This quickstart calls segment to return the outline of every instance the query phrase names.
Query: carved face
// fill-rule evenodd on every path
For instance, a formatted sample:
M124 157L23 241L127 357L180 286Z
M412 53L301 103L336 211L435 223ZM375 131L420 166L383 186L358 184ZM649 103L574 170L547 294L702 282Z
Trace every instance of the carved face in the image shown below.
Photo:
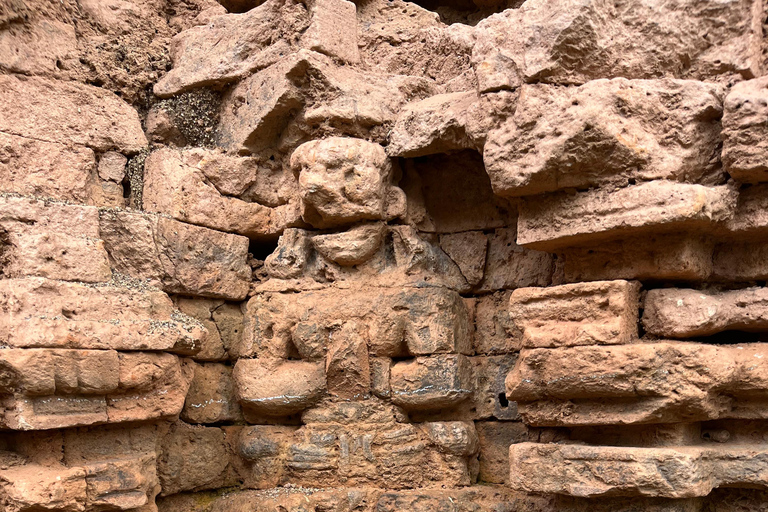
M294 170L299 170L299 189L302 202L302 218L315 227L326 227L350 224L363 220L376 220L385 218L387 192L391 175L391 165L381 146L363 140L336 137L307 143L297 148L291 158L291 164Z

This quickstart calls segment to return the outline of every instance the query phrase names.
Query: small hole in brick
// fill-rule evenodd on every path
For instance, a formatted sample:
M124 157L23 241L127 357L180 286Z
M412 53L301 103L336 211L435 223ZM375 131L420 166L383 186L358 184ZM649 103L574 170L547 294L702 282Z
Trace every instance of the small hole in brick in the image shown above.
M509 406L509 402L504 392L500 393L499 393L498 397L500 405L502 408L506 408Z

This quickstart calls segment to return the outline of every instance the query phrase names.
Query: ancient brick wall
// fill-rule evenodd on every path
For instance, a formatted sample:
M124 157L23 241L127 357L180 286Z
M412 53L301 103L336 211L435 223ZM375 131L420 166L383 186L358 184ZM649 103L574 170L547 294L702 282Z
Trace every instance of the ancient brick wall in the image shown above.
M768 511L768 78L764 30L768 8L759 0L420 0L0 0L0 512L540 512L571 511L736 512Z

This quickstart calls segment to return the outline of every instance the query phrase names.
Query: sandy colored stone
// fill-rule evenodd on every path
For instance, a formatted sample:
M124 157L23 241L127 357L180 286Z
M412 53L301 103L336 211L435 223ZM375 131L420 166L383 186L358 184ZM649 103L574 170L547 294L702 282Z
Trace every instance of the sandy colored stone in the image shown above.
M126 170L127 159L123 154L112 151L101 155L98 166L98 173L100 178L104 180L110 180L119 183L123 180Z
M28 464L23 466L0 470L0 499L6 508L7 512L25 512L46 507L42 510L68 510L77 511L84 510L87 499L85 472L83 468L46 467L41 465Z
M45 141L0 133L0 191L70 201L85 204L94 204L91 189L94 185L95 156L91 149L84 147Z
M768 463L768 455L759 447L707 448L701 447L641 448L520 443L510 446L510 486L514 489L536 492L568 494L583 497L594 497L603 495L683 498L706 496L717 486L764 486L762 476Z
M528 348L536 348L587 345L624 344L637 341L637 333L640 284L636 282L618 281L597 281L599 282L570 284L545 288L522 288L514 290L510 296L509 311L511 321L522 331L522 346Z
M757 331L768 329L768 317L766 317L766 301L768 301L768 291L764 288L750 288L721 292L701 290L669 288L649 290L644 301L643 326L648 333L659 337L686 338L712 335L726 330Z
M240 359L235 365L233 375L238 399L242 406L268 416L285 416L299 412L316 403L326 391L325 370L323 365L309 362L251 359Z
M711 187L662 181L656 181L630 186L610 192L604 189L573 194L561 193L549 197L547 201L535 200L524 201L520 208L517 242L524 247L540 250L554 250L572 246L648 233L653 234L682 230L705 230L716 222L727 219L734 212L736 199L734 191L727 186Z
M308 4L290 0L269 0L243 14L226 14L212 17L205 25L194 27L180 33L173 39L171 52L174 68L154 86L154 93L163 98L194 88L211 85L220 85L237 80L275 63L282 57L303 48L320 52L350 62L358 61L357 39L354 4L343 0L317 0Z
M156 289L133 289L115 284L95 286L36 278L8 279L0 281L0 314L4 320L0 324L0 344L11 347L30 348L34 347L129 350L165 350L191 355L199 350L207 334L202 325L177 311L166 294Z
M187 224L161 216L141 213L113 211L102 211L100 217L101 234L109 254L112 267L117 272L145 280L160 287L167 292L241 300L248 294L252 272L246 263L249 242L247 238Z
M488 250L482 280L477 286L478 292L486 292L504 289L531 286L545 286L551 283L554 269L554 261L552 255L545 252L530 249L517 244L517 231L513 228L497 228L488 238Z
M101 282L110 280L111 274L104 243L100 238L98 218L98 210L94 207L69 205L19 197L0 197L0 262L3 266L0 276L7 277L36 276L70 281Z
M720 4L687 0L671 4L655 1L640 4L630 1L610 4L596 0L570 0L566 2L551 0L537 0L489 17L478 24L476 30L478 38L473 50L473 61L481 92L514 87L521 82L545 82L562 84L583 83L593 79L622 76L629 78L653 78L659 76L702 79L722 74L739 73L747 79L760 75L760 1L738 0Z
M435 12L414 3L398 0L368 0L357 4L357 17L359 29L358 42L362 64L376 73L418 76L424 76L443 86L448 93L474 90L476 81L470 62L474 37L472 27L459 23L446 26Z
M412 360L397 363L392 366L391 375L392 403L407 409L427 410L449 408L458 404L471 396L473 391L471 384L472 374L471 367L467 358L461 355L439 355L427 357L419 357Z
M470 286L475 286L482 280L486 264L486 258L488 242L488 238L484 233L476 231L467 231L469 232L446 234L440 236L440 247L459 267L462 273Z
M511 291L505 291L479 297L476 302L474 316L475 330L473 334L473 348L476 354L505 354L519 351L522 343L522 333L518 326L512 321L509 305Z
M352 266L363 263L372 257L382 244L384 233L384 226L380 223L368 223L353 227L345 232L337 233L316 235L311 238L312 245L324 258L344 266Z
M255 238L279 235L285 227L293 225L299 221L299 212L297 207L291 204L282 205L275 208L225 195L209 182L203 171L200 170L198 162L206 158L204 150L194 150L184 153L166 147L153 152L145 161L143 200L144 210L166 214L180 221L226 232L232 232Z
M629 80L619 78L611 80L595 80L574 89L542 84L523 85L514 115L490 130L482 155L495 193L504 196L526 196L570 188L581 188L602 184L626 184L628 180L646 181L664 179L696 183L717 181L722 175L718 155L719 136L724 92L718 85L686 80Z
M224 432L221 428L187 425L181 421L172 425L160 443L160 452L158 456L157 473L162 489L161 495L174 494L183 491L215 488L233 483L227 480L227 471L229 464Z
M291 168L299 174L299 195L302 201L302 219L316 227L326 227L348 224L368 220L389 220L402 212L392 211L393 207L398 210L406 204L401 189L392 185L393 171L392 165L381 145L358 139L333 137L317 141L308 142L296 148L291 157Z
M473 136L473 117L479 115L479 101L474 91L436 95L421 101L412 103L404 107L394 126L387 149L387 154L394 157L404 157L409 158L464 149L477 149L482 145Z
M409 353L415 355L438 353L470 353L469 313L457 292L438 288L413 289L381 288L374 293L333 289L303 292L299 294L265 293L252 297L246 305L243 344L236 353L240 357L290 357L292 347L306 360L322 360L336 335L348 323L357 323L372 355L398 357Z
M194 373L181 415L181 419L189 423L205 424L210 423L218 423L230 421L237 421L241 415L235 394L234 383L232 377L232 368L223 364L215 363L203 363L194 365Z
M21 77L13 75L1 75L0 80L0 105L5 114L0 121L0 132L53 143L82 145L97 151L114 150L130 154L138 152L147 142L136 111L117 96L103 89L74 82L65 82L33 77Z
M718 281L734 281L739 282L760 280L761 281L768 279L768 244L761 240L753 240L745 239L741 240L724 242L715 245L712 265L713 267L711 279Z
M768 164L764 156L766 149L764 143L766 132L765 124L768 117L768 111L765 105L768 94L766 87L768 83L764 77L735 84L730 90L725 99L722 124L723 150L722 158L725 170L735 179L742 182L753 183L768 181Z
M756 418L765 416L759 390L764 388L768 373L764 361L766 348L761 344L725 345L721 346L691 343L659 342L646 344L570 347L566 349L536 349L523 351L514 370L506 377L507 399L516 400L523 420L533 426L593 425L647 423L666 423L724 418Z
M34 18L27 26L9 26L0 31L0 68L7 72L28 75L55 74L58 70L56 65L76 54L77 47L77 40L74 26L52 19Z
M509 460L509 447L513 444L528 441L529 437L529 430L522 422L506 422L484 421L475 423L479 442L479 482L504 484L509 482L510 465Z
M707 279L713 273L713 257L714 243L703 234L679 233L633 237L581 247L565 249L563 269L565 279L570 282L620 279L639 279L685 281L698 281Z
M368 395L371 389L371 372L368 353L368 347L363 326L353 322L344 324L339 330L334 333L333 340L327 351L325 370L328 391L331 395L344 399L360 399Z
M400 108L407 102L427 97L437 92L432 82L422 77L414 76L364 74L347 66L335 66L329 58L315 52L300 50L242 81L223 96L220 132L220 142L224 148L242 153L254 152L273 147L292 149L305 141L315 139L311 134L363 137L379 143L385 142L390 125L394 123ZM302 80L307 73L317 77L311 81Z

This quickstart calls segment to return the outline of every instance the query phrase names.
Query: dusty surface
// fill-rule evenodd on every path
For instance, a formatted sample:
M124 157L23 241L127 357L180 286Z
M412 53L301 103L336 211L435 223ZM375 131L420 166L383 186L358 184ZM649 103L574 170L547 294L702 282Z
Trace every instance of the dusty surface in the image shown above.
M562 512L768 512L768 113L766 3L761 0L417 0L0 0L0 510L11 512Z

